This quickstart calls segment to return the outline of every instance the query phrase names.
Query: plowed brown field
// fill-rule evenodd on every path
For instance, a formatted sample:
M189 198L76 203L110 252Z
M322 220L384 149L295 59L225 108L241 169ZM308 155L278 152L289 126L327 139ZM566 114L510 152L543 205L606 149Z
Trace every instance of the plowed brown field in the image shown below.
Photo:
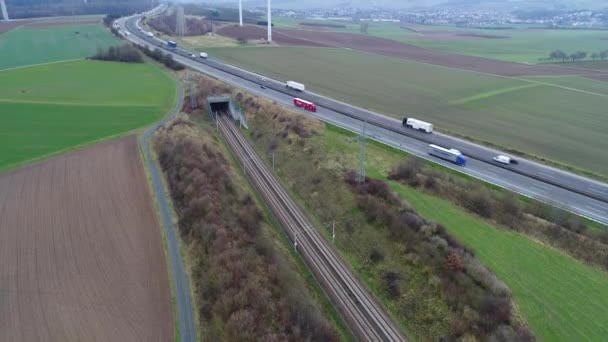
M258 26L248 25L241 27L234 25L228 25L218 29L218 34L235 39L243 38L249 40L258 40L267 39L267 32L266 28ZM289 36L282 33L276 29L273 29L273 41L279 44L284 45L312 46L315 47L330 47L330 45L319 43L312 40L303 39Z
M598 72L582 70L578 68L574 68L532 65L508 62L427 49L396 41L367 35L317 30L304 30L280 28L273 30L273 38L277 44L328 47L339 47L362 51L437 65L491 74L505 76L546 75L579 75L586 76L599 74ZM260 27L252 26L237 27L233 26L228 26L218 31L219 34L234 38L242 37L248 39L260 39L266 37L266 30Z
M0 33L3 33L8 31L14 28L25 24L26 23L30 22L28 21L6 21L2 20L1 22L0 20Z
M5 173L0 175L0 341L171 341L173 337L173 324L169 283L160 231L139 153L136 138L131 136L70 153Z

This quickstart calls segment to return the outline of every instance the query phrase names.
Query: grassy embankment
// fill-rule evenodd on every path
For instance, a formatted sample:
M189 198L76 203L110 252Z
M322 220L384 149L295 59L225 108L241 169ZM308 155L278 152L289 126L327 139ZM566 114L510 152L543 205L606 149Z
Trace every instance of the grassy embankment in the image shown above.
M96 53L98 48L105 49L119 42L100 24L47 27L20 27L0 35L0 51L2 51L2 58L0 58L0 69L14 68L16 67L89 57Z
M209 49L211 55L233 64L283 80L291 79L303 82L313 91L398 118L409 116L434 122L439 129L558 163L567 168L607 176L608 172L608 140L604 138L608 123L604 109L608 103L608 84L576 77L515 79L498 77L341 49L290 47L274 48L223 48Z
M0 127L0 169L15 166L28 161L40 158L76 147L92 143L98 140L123 134L153 122L168 112L172 106L175 92L173 80L153 64L124 64L108 62L84 61L74 61L9 70L0 71L0 118L3 123Z
M453 318L442 303L442 296L429 289L429 276L411 264L403 249L380 230L365 224L365 219L340 181L336 182L343 173L356 168L358 149L356 136L332 127L324 128L313 125L313 135L303 144L291 134L279 134L271 127L285 125L296 133L302 129L297 120L282 121L270 114L259 118L257 113L250 121L252 128L248 134L261 155L266 155L270 164L270 151L275 151L277 173L287 187L308 211L327 239L331 239L329 229L323 229L333 218L337 220L336 246L344 258L349 261L356 272L381 300L391 313L404 325L411 336L423 337L440 336L447 333L449 322ZM527 323L541 340L601 340L606 333L604 309L608 303L608 275L576 260L555 249L522 235L497 226L491 222L469 213L455 204L413 189L396 182L389 181L391 188L427 219L435 220L444 225L447 231L476 252L478 258L493 270L511 288L519 317ZM367 169L369 176L386 181L388 172L408 156L379 144L369 143L367 150ZM407 298L414 299L413 306L402 307L389 300L382 279L387 270L398 272L402 277L399 283ZM379 263L370 261L373 250L382 256ZM408 320L403 317L410 309L419 314ZM260 109L247 100L246 105ZM442 168L432 166L438 171L445 172ZM432 320L436 315L444 320Z

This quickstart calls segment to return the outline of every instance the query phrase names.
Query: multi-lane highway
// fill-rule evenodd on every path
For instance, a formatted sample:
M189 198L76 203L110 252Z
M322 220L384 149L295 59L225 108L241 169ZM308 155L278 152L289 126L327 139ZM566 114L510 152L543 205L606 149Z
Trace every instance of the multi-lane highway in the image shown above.
M301 93L286 88L284 83L214 60L191 57L192 52L180 48L170 49L160 39L147 37L136 28L140 15L118 20L121 30L131 32L126 38L135 43L153 48L160 48L173 55L174 59L188 67L208 75L254 94L268 98L293 109L292 100L295 96L309 100L317 104L318 109L316 113L301 111L306 114L335 125L356 132L361 132L364 120L366 123L366 133L370 138L493 184L572 212L603 224L608 224L608 185L531 161L519 158L519 165L501 165L492 161L492 157L504 153L460 139L439 133L427 134L404 128L398 120L313 93L308 91ZM460 167L432 157L428 155L428 143L433 143L462 151L469 159L466 167Z

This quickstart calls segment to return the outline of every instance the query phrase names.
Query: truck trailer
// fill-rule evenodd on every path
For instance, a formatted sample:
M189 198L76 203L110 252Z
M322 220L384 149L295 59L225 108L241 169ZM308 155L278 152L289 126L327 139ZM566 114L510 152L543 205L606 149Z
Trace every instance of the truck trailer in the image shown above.
M316 105L313 103L309 101L298 98L294 98L293 101L293 102L296 107L299 107L311 112L316 112L317 110Z
M402 123L404 127L406 127L422 131L426 133L432 133L433 131L433 124L419 120L412 118L404 118Z
M305 85L297 82L291 81L287 81L286 83L286 87L297 91L301 91L301 92L305 91Z
M465 156L459 151L455 149L448 149L437 145L431 144L429 147L429 154L438 158L449 161L463 167L466 166L466 162L467 160Z

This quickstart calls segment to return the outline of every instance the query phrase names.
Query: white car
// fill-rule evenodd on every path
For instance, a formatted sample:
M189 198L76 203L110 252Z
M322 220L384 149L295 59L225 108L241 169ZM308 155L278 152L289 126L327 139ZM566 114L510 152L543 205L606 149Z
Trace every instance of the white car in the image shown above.
M200 58L204 58L204 59L208 58L208 54L204 52L201 52L200 54Z
M508 165L512 162L510 157L502 155L498 155L498 156L493 157L493 160L499 163L505 164Z
M197 57L196 54L192 54L191 57L192 58L196 58Z

